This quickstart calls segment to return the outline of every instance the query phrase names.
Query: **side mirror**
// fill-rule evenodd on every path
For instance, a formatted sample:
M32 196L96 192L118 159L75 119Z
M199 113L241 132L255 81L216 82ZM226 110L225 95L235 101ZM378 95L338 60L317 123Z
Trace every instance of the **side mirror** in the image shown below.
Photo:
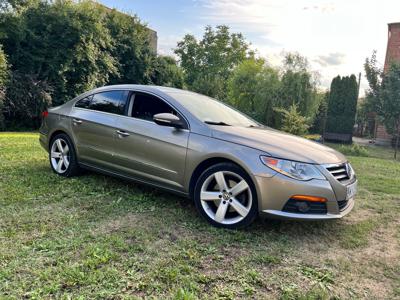
M153 119L155 123L161 126L165 126L179 128L183 128L184 123L183 123L179 117L170 113L160 113L153 116Z

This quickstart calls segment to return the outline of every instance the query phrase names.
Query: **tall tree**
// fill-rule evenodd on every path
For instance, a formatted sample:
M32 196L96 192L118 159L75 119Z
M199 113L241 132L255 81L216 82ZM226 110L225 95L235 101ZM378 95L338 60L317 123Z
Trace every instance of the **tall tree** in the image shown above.
M330 133L347 134L352 134L355 121L358 93L358 84L355 75L344 77L338 76L334 78L331 84L330 92L328 102L327 120L326 127L326 131Z
M291 105L296 104L301 114L311 119L315 116L318 108L319 101L317 97L317 91L316 87L317 83L316 76L311 70L307 59L299 54L297 53L287 53L284 60L281 90L281 102L279 106L288 109Z
M381 85L381 82L383 74L382 68L378 66L377 56L376 58L377 53L375 49L372 54L370 58L366 58L366 60L364 64L364 68L366 76L369 85L369 89L366 92L366 100L365 105L367 110L371 112L379 112L381 109L380 104L379 93Z
M259 122L266 124L270 126L274 126L274 107L278 105L279 101L280 81L278 71L266 65L264 60L260 59L248 59L241 63L233 72L228 84L228 90L229 102L240 110L250 115Z
M25 80L25 84L10 84L7 89L7 94L14 95L13 98L7 96L9 107L5 110L11 113L13 105L18 106L17 101L23 101L19 107L27 107L24 103L25 99L15 96L20 94L19 88L26 89L25 93L37 96L37 104L33 96L31 105L32 111L27 112L25 117L15 114L6 113L6 117L21 118L21 122L26 122L26 116L38 113L33 107L40 107L51 104L59 105L79 94L95 87L117 83L151 83L158 74L154 68L159 67L156 63L156 55L150 47L148 30L136 16L131 16L107 8L95 2L87 0L77 2L68 0L63 1L27 0L8 0L0 8L0 43L8 57L12 75L11 81ZM36 126L37 122L32 120L32 126ZM44 90L38 92L39 87ZM40 116L35 115L35 120Z
M240 33L230 33L228 26L220 25L214 30L211 26L207 26L202 39L198 41L193 35L186 35L182 41L178 42L175 52L179 59L180 65L184 70L188 87L198 92L222 99L226 99L227 95L226 91L227 81L231 74L234 68L248 57L254 56L254 53L249 49L249 45Z
M176 61L174 57L168 56L158 56L153 63L154 63L153 72L150 79L153 84L179 88L184 88L184 80L183 73L182 69L178 66Z

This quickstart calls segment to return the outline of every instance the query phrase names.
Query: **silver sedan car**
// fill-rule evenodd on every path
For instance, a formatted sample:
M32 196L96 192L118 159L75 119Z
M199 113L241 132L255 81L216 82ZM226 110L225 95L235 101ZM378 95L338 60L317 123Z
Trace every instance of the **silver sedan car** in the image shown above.
M192 198L199 213L212 225L229 228L239 228L249 225L260 214L284 219L321 220L341 218L352 210L357 187L356 177L351 166L343 155L332 149L317 143L263 126L241 113L219 101L193 92L166 87L134 85L119 85L99 88L85 93L62 105L44 112L40 135L40 143L48 153L51 167L58 175L67 177L75 175L84 168L162 188Z

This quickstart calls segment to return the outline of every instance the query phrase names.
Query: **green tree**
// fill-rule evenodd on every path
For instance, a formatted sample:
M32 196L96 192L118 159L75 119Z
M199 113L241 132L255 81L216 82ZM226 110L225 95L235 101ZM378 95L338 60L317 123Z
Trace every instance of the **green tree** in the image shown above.
M306 134L309 127L308 122L309 124L309 119L301 115L296 104L292 104L289 108L289 109L280 108L276 108L275 111L282 114L283 119L282 122L281 130L296 135L302 135Z
M316 76L311 70L307 59L299 54L297 53L287 53L284 60L283 74L281 80L282 81L281 88L281 100L280 107L289 108L291 105L296 104L301 114L311 119L313 119L317 111L319 102L318 100L316 87L317 83Z
M43 103L57 105L61 104L79 94L92 88L108 84L125 83L151 83L157 73L156 55L149 46L149 34L146 28L137 17L124 14L107 8L93 1L82 1L78 2L67 0L61 1L27 0L9 0L1 7L0 16L0 42L8 57L13 80L26 75L27 84L23 88L33 88L25 92L34 95L44 95L38 98L37 108ZM18 114L5 113L6 117L21 118L21 123L26 122L27 116L23 117ZM7 95L6 105L11 105L23 99L12 99ZM10 86L7 92L14 96L16 87ZM38 116L34 116L32 120L32 126L37 126L36 120ZM10 112L12 107L5 107L6 112ZM42 91L38 93L37 87L43 87ZM9 120L17 124L19 120ZM48 96L52 97L49 102Z
M342 134L352 134L355 121L358 93L358 84L355 75L350 75L352 76L342 77L338 76L334 78L331 84L330 92L328 102L327 120L326 127L326 132Z
M116 84L125 83L144 84L151 83L154 70L154 67L158 67L156 56L149 44L150 42L148 29L143 25L138 17L125 14L114 9L112 10L107 10L104 21L106 29L111 37L111 43L110 54L116 61L117 72L111 72L108 84ZM103 10L103 7L98 8Z
M318 93L317 96L319 104L318 105L318 109L311 128L310 131L314 133L323 134L325 129L326 122L327 116L328 102L329 96L329 92L326 92L322 93Z
M381 109L380 105L381 103L379 94L380 90L383 73L382 69L378 65L376 56L377 52L373 51L371 58L367 58L364 64L364 68L367 80L370 88L366 91L366 97L365 102L366 110L373 112L379 112Z
M228 90L229 102L240 110L250 115L259 122L272 126L274 122L274 117L273 108L277 105L279 101L280 81L278 71L266 65L264 60L260 59L248 59L241 63L233 72L228 83Z
M365 134L365 130L367 126L368 120L368 112L369 114L367 103L365 99L366 98L360 98L360 100L357 105L356 121L357 127L357 132L360 136L364 136Z
M201 93L224 100L227 98L227 81L231 74L234 68L247 58L254 55L249 49L249 45L240 33L230 33L228 26L220 25L214 30L211 26L207 26L202 39L198 41L193 35L186 35L182 41L178 42L175 52L179 59L180 65L184 70L186 82L189 88Z
M183 73L182 69L178 66L176 61L173 57L167 56L158 56L154 62L154 69L153 73L151 77L151 82L156 85L171 86L169 87L184 88L184 80Z
M395 135L395 149L394 158L397 159L397 153L399 145L400 133L400 63L395 63L390 66L389 71L384 76L380 90L380 97L381 108L380 113L383 117L383 121L386 127L390 133Z
M34 79L42 82L46 81L53 88L54 104L61 104L73 96L96 86L103 85L108 81L110 74L115 74L119 71L116 66L116 60L111 56L112 40L107 30L103 25L103 21L107 12L103 9L90 2L81 2L76 4L71 1L57 1L53 3L45 2L30 6L20 13L8 13L3 16L1 24L4 48L9 57L12 71L17 71L22 74L31 74Z

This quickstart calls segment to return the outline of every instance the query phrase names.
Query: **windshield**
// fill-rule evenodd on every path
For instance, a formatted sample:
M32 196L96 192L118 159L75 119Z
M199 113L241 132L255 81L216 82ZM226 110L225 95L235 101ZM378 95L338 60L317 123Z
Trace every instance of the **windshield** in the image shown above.
M219 101L209 97L194 93L188 92L178 92L176 93L169 93L197 118L206 123L213 125L237 126L246 127L258 126L260 125L245 115L233 109Z

